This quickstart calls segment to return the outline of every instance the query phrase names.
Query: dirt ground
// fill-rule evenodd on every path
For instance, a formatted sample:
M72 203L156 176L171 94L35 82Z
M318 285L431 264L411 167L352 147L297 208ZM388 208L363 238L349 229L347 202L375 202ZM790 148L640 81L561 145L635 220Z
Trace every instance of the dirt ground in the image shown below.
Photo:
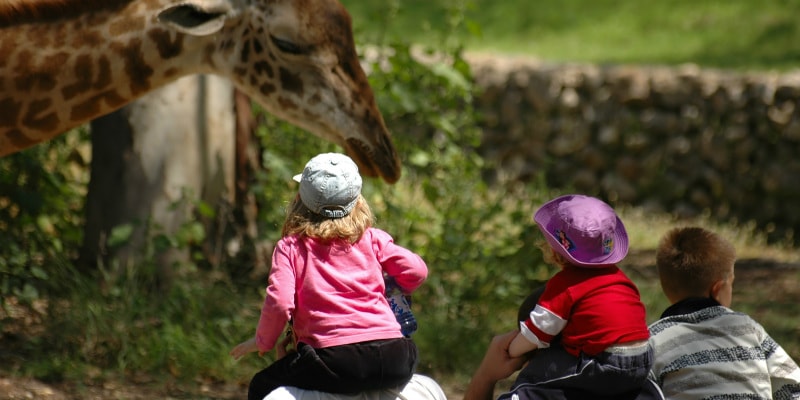
M0 365L0 400L42 399L49 400L91 400L124 399L136 400L151 399L238 399L246 397L246 387L222 382L212 383L201 382L193 385L161 384L154 379L140 378L136 382L124 381L46 383L29 378L11 377ZM800 265L763 260L750 259L737 261L734 297L742 299L756 299L766 307L779 302L796 304L800 296ZM641 254L630 257L629 265L622 267L630 274L640 274L649 278L655 278L655 269L644 260L652 260L652 254ZM465 382L440 382L448 399L460 399L463 395ZM508 386L508 381L497 386L504 388ZM797 336L800 337L800 326L797 326Z
M184 387L143 384L131 382L108 382L92 384L69 382L54 384L47 384L30 378L0 377L0 399L7 400L37 399L56 400L117 400L126 399L130 400L175 399L237 399L246 398L246 388L233 385L219 384L210 385L206 384L200 384L194 387Z

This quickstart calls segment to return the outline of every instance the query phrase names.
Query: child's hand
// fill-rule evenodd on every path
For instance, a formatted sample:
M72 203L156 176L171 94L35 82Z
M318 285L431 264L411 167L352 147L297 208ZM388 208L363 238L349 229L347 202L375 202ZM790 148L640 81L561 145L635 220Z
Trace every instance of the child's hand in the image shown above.
M239 344L232 349L229 354L237 360L246 354L258 351L258 347L257 346L255 337L250 339Z
M276 351L277 359L280 359L286 356L292 350L293 344L293 339L291 335L287 335L280 341L276 347Z

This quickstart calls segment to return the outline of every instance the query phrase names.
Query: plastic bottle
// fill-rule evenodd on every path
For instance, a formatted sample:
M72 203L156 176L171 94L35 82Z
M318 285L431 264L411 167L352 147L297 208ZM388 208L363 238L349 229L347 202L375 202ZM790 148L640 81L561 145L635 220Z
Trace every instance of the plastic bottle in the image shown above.
M401 327L402 334L406 337L410 337L417 329L418 325L411 309L411 303L410 296L405 295L392 277L384 275L386 290L386 297L397 320Z

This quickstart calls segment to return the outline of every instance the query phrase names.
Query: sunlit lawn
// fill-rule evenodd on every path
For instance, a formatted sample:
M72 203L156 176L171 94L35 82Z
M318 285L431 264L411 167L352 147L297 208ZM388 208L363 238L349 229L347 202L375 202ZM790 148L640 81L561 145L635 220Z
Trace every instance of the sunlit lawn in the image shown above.
M547 60L610 63L676 64L690 62L707 66L741 69L790 69L800 65L800 30L795 17L800 14L800 3L779 0L753 1L698 1L688 0L653 2L634 0L617 1L599 0L492 1L414 0L377 2L361 0L343 0L353 15L355 28L368 33L368 37L378 37L378 33L385 32L385 36L434 44L439 43L450 27L457 26L456 32L470 50L533 55ZM464 21L451 11L465 9L467 17Z

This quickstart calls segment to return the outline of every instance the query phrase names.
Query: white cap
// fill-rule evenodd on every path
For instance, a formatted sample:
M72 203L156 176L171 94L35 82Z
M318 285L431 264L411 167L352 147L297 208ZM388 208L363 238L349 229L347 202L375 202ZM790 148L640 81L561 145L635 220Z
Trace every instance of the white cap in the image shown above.
M301 200L305 206L315 213L331 218L341 218L349 214L355 206L362 188L362 179L358 171L357 165L347 155L336 153L325 153L313 157L306 165L302 173L294 176L294 180L300 183L299 192Z

